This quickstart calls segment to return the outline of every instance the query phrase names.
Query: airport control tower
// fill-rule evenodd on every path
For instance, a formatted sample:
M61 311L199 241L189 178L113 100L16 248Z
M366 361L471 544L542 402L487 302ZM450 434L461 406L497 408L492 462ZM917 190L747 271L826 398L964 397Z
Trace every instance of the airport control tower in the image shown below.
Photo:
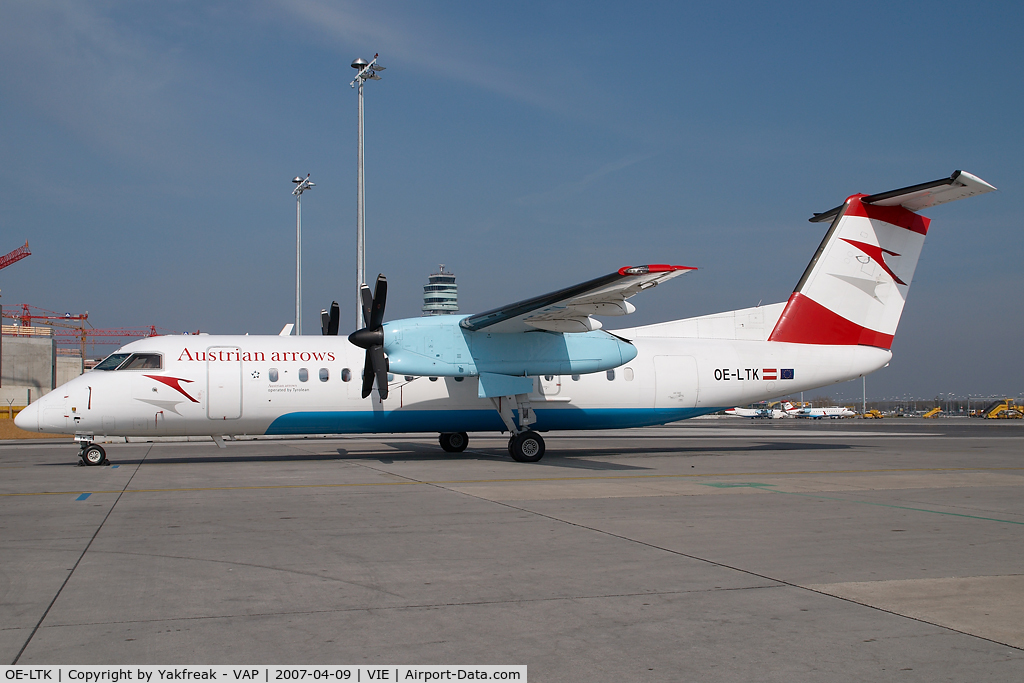
M450 314L458 312L457 293L457 287L454 273L444 271L444 264L440 264L440 272L429 275L428 284L424 286L424 303L421 310L423 315L434 315Z

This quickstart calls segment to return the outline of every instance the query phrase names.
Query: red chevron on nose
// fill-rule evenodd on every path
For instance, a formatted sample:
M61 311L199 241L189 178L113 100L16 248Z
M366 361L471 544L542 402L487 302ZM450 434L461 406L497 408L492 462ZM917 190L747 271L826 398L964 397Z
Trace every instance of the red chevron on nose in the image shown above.
M179 383L180 382L192 383L194 380L164 376L144 375L147 377L162 383L174 389L186 397L191 401L197 404L199 401L191 396L183 390Z

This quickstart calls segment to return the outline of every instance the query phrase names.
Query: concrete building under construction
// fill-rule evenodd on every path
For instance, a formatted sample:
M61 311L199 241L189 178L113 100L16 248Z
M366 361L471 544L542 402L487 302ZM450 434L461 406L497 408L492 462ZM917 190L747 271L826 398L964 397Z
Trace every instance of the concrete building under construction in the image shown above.
M12 325L1 325L0 330L0 407L11 406L24 406L64 383L83 373L84 369L82 356L78 350L59 349L51 327L28 327Z

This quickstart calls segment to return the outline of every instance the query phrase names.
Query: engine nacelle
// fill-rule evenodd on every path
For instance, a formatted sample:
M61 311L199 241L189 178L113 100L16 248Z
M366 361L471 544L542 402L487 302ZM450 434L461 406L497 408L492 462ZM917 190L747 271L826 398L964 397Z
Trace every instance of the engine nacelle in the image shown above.
M634 359L638 353L633 345L603 331L576 333L555 333L538 330L529 332L503 333L474 332L463 329L458 323L466 316L432 316L393 321L384 324L384 350L388 357L390 373L420 376L478 376L481 372L520 376L533 376L551 374L586 374L615 368Z

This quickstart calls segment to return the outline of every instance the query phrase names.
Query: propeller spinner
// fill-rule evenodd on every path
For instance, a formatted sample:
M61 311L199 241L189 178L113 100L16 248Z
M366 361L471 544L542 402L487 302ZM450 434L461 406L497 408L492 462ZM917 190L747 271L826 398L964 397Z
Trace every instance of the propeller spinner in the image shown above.
M364 399L372 392L374 378L376 378L378 391L382 401L388 396L388 384L387 380L388 362L383 349L384 340L383 321L387 295L387 279L382 273L377 279L373 295L371 296L369 287L363 283L360 289L365 327L350 334L348 338L351 343L366 350L361 394Z

